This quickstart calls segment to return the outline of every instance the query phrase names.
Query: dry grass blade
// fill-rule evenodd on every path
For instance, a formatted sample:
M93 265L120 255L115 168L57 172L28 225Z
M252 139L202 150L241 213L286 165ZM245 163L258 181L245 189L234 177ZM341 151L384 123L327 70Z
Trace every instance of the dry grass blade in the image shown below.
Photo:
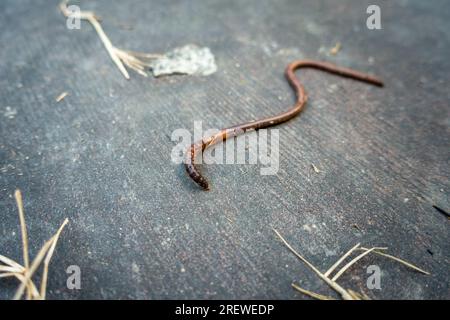
M128 73L121 61L117 56L114 51L114 47L101 26L96 15L92 12L88 11L80 11L79 18L87 21L91 23L105 47L111 58L125 78L128 79L130 78ZM70 17L71 13L67 7L68 1L69 0L65 0L60 3L60 9L65 17Z
M16 272L13 272L9 273L4 273L0 274L0 278L3 278L15 276L17 274Z
M148 76L144 69L149 68L153 65L149 62L153 60L163 56L162 55L152 54L141 53L137 52L127 51L116 48L114 48L114 51L121 60L130 68L134 70L140 74L146 77ZM145 61L142 59L148 59L149 61Z
M348 291L350 295L352 295L355 299L356 300L372 300L364 293L359 293L354 291L350 289L346 290Z
M99 21L99 19L94 12L86 11L80 11L79 18L88 21L93 27L97 33L109 55L118 68L119 70L126 79L130 79L129 74L124 65L124 64L138 73L146 77L148 76L145 71L145 67L149 67L151 64L141 59L156 59L162 56L158 54L149 54L123 50L114 46L104 31ZM71 13L67 8L68 0L63 0L59 6L61 11L66 17L70 17Z
M157 59L164 57L165 56L161 54L145 53L139 52L127 50L120 50L131 56L137 57L150 60Z
M48 267L60 235L63 229L68 222L66 218L63 223L56 233L44 244L31 264L29 265L28 243L22 197L20 190L16 190L15 193L22 233L22 237L24 260L25 267L21 265L13 260L2 255L0 255L0 261L6 265L0 265L0 278L15 277L21 282L14 296L15 300L22 298L26 288L26 299L45 299L48 274ZM41 285L39 292L32 280L34 274L43 260L44 262L44 267Z
M377 248L377 249L373 251L373 253L396 261L414 270L424 274L426 275L430 275L430 273L406 261L396 257L379 251L380 249L381 248ZM366 251L370 249L362 247L358 249L361 250Z
M10 267L15 267L15 268L24 270L24 268L19 264L13 260L2 255L0 255L0 261L7 265L12 266Z
M362 247L361 248L359 243L348 251L323 274L295 250L281 235L278 231L272 228L277 235L288 248L293 253L318 275L326 283L333 289L340 294L344 300L371 300L365 293L359 293L349 289L347 290L342 287L335 281L353 265L365 256L371 253L373 253L392 259L422 273L430 275L429 273L415 266L410 263L396 257L379 251L388 249L384 247L374 247L370 249ZM302 293L314 298L322 300L329 300L333 298L315 293L304 289L295 284L292 284L293 288ZM330 274L348 257L356 250L362 250L364 252L355 257L338 271L333 278L329 278Z
M27 284L30 288L30 293L32 298L35 299L40 299L40 295L34 283L30 280L29 280ZM20 273L13 273L13 277L14 275L20 282L25 283L26 280L24 275Z
M14 272L10 272L8 273L4 273L0 274L0 278L15 277L20 281L24 283L25 279L22 273ZM32 281L30 281L28 285L30 288L30 297L35 298L39 298L39 292L38 292L36 287Z
M56 244L60 234L65 226L69 221L66 219L56 233L51 239L46 242L39 252L31 265L31 267L25 271L24 278L21 284L17 290L13 300L17 300L21 298L24 291L26 285L30 280L33 275L45 257L44 265L44 269L43 278L41 285L41 290L40 299L44 299L48 273L48 267L49 263L54 251Z
M372 248L359 255L353 259L338 271L335 276L330 280L335 281L345 272L345 271L362 258L371 252L380 248Z
M132 56L131 56L127 54L123 51L119 49L115 48L115 50L114 50L116 54L127 66L145 77L147 77L148 76L145 70L146 65L142 62Z
M24 263L24 267L27 268L29 267L28 244L28 241L27 230L26 226L24 213L23 209L23 205L22 196L20 190L16 190L14 195L16 200L19 214L20 225L21 229L22 241L23 257Z
M22 299L21 298L24 292L24 290L31 278L37 269L44 258L47 252L51 246L53 242L53 237L49 240L48 240L40 250L30 266L30 268L27 268L24 274L24 278L16 292L13 299L16 300Z
M12 273L16 272L20 273L21 272L25 269L22 268L19 268L7 266L1 266L0 264L0 272L14 272Z
M343 299L346 300L354 300L354 298L343 288L338 284L325 276L315 267L295 250L281 235L277 230L273 228L273 230L282 241L292 253L293 253L301 260L312 270L325 282L333 289L340 294Z
M43 301L44 300L46 296L46 290L48 275L48 270L49 264L54 252L57 242L62 231L68 222L68 219L65 219L63 223L53 238L54 238L53 242L45 258L44 263L44 268L41 283L40 293L40 297Z
M92 25L96 31L103 43L105 47L111 58L116 65L119 69L126 79L130 79L129 75L122 62L119 57L115 54L114 49L114 47L109 39L103 30L103 29L98 21L95 16L96 15L91 14L93 15L88 16L87 19Z
M316 173L320 173L321 172L317 167L316 165L312 164L311 165L311 166L315 172Z
M27 231L24 212L23 209L23 204L22 195L20 191L21 190L16 190L14 196L15 194L15 197L18 209L19 215L20 224L22 240L23 257L24 263L24 268L27 269L29 268L28 240ZM27 284L27 299L30 299L31 297L30 287Z
M337 42L333 48L331 48L329 53L332 55L336 55L341 49L342 46L340 42Z
M57 102L61 102L68 94L68 92L62 92L61 94L56 97L55 101Z
M352 248L345 254L331 267L323 274L327 277L344 261L353 251L355 251L360 245L360 243L359 243Z
M302 293L313 298L320 300L337 300L331 297L315 293L302 288L297 285L293 283L292 286L293 288Z

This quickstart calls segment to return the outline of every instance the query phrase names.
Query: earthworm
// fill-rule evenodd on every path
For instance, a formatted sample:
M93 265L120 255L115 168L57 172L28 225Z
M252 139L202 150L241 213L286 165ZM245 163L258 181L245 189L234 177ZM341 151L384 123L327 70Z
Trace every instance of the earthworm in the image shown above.
M287 121L295 117L303 110L307 100L307 95L303 86L296 77L294 72L298 69L303 68L311 68L324 71L344 77L350 78L381 87L383 86L383 82L376 77L347 68L339 67L329 63L310 60L298 60L289 64L285 71L285 75L289 83L297 95L297 100L294 106L286 111L271 117L245 123L222 129L216 134L203 139L192 144L187 150L185 160L185 167L188 174L199 186L205 190L209 190L209 184L196 167L194 162L197 155L202 154L205 149L229 138L237 136L250 130L256 130L269 127L274 126Z

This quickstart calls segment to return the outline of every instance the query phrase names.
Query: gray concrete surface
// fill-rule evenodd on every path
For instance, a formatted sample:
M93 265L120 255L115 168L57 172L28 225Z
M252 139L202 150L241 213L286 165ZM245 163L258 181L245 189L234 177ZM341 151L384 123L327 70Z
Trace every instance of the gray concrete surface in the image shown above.
M342 254L359 241L366 246L388 246L390 253L408 260L431 272L430 276L421 275L391 261L377 257L365 258L340 280L344 287L365 292L374 299L449 299L450 220L431 206L450 211L450 120L449 97L450 13L448 1L265 1L84 1L78 4L101 15L103 27L114 44L125 49L161 53L190 42L209 47L216 56L219 71L210 77L185 77L144 78L130 71L132 79L127 82L114 66L89 23L82 23L82 30L68 30L55 1L0 1L0 253L21 261L20 233L13 193L17 187L23 191L32 257L67 216L71 220L60 240L51 265L48 292L49 299L203 298L208 299L305 299L290 286L295 281L305 288L324 294L333 293L280 243L271 228L279 230L301 253L324 271ZM376 74L387 82L384 90L310 70L298 72L311 98L303 115L280 127L280 170L276 176L261 176L257 165L212 165L201 168L212 184L211 192L202 192L187 178L182 167L170 161L172 131L181 127L192 131L194 120L202 120L205 128L219 128L281 112L294 102L293 94L283 75L284 67L292 60L306 58L322 60ZM367 5L380 4L383 30L368 30L365 26ZM366 289L366 267L373 264L381 266L382 290ZM67 266L79 265L82 273L82 290L66 289ZM0 279L0 299L12 298L17 281ZM343 49L334 57L326 53L339 41ZM59 104L54 99L64 90L70 94ZM322 171L315 174L312 163Z

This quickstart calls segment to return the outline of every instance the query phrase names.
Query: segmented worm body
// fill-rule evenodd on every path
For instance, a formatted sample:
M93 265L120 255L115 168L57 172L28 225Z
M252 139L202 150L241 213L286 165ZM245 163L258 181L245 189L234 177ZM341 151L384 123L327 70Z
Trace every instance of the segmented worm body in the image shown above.
M344 77L350 78L368 83L374 85L382 87L384 82L373 76L346 68L336 66L329 63L310 60L298 60L289 64L285 71L285 75L289 83L295 92L297 99L295 105L286 111L271 117L266 118L241 124L220 130L217 134L204 138L200 141L196 142L190 146L186 153L185 164L186 170L190 177L201 187L205 190L209 190L209 184L199 171L195 165L195 161L196 157L202 155L205 149L225 140L239 135L251 130L256 130L269 127L274 126L287 121L295 117L303 110L307 100L307 95L303 86L295 76L295 70L302 68L312 68L324 71Z

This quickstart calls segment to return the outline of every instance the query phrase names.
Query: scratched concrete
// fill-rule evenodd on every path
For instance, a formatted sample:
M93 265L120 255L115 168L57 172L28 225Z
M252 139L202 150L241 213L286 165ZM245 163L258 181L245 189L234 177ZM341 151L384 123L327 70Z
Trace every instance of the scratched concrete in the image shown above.
M90 25L83 23L81 30L68 30L54 0L0 1L0 253L21 262L20 234L13 193L16 188L23 190L32 257L67 216L71 221L63 233L51 264L48 292L49 299L182 298L234 299L241 298L305 299L290 287L293 282L318 293L333 293L277 240L271 228L279 230L299 251L323 271L355 243L389 247L389 252L408 260L431 272L430 276L421 275L381 257L367 257L340 279L344 287L362 291L376 299L449 299L450 220L431 206L450 211L450 111L449 104L450 6L448 1L300 1L296 0L210 1L83 1L80 7L97 11L112 42L121 48L150 52L164 52L187 43L210 47L216 57L219 71L208 77L185 77L144 78L130 71L132 79L126 82L111 61ZM313 71L299 71L310 97L306 111L298 118L280 126L280 171L274 176L259 175L260 166L240 165L212 165L201 168L212 184L211 192L200 191L186 176L181 166L170 162L172 131L180 127L192 131L194 120L202 120L205 128L218 128L277 113L293 104L293 94L282 74L288 62L303 58L324 60L380 75L387 85L381 89ZM367 5L380 4L383 30L370 31L365 27ZM370 290L365 287L367 266L377 264L382 270L382 290ZM82 273L81 290L66 289L67 266L79 265ZM0 279L0 298L11 298L18 283L12 279ZM328 53L337 41L343 44L336 57ZM54 99L64 90L70 94L59 104ZM312 163L321 171L315 174Z

